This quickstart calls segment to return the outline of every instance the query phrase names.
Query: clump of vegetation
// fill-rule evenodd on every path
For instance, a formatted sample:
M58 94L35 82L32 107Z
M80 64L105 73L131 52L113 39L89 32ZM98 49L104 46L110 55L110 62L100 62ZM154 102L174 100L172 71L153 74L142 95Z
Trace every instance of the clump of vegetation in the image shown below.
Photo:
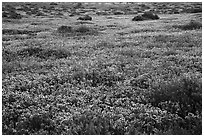
M15 52L8 50L3 49L2 54L2 59L5 61L10 62L16 60L17 56L17 54Z
M8 4L2 7L3 12L4 11L13 12L15 12L16 8L13 6Z
M59 5L55 2L51 2L50 5Z
M146 19L150 19L155 20L159 19L159 16L158 15L151 12L144 12L146 13L142 14L142 17Z
M45 14L41 12L37 12L36 16L45 16Z
M76 25L89 24L95 24L92 22L84 21L80 21L75 23Z
M76 4L75 2L74 9L82 8L83 6L84 5L80 2L77 2Z
M189 114L187 113L192 113L196 115L197 113L201 114L202 110L202 93L201 86L202 88L202 83L201 81L196 79L197 78L189 77L181 77L180 79L167 83L162 83L157 86L154 87L154 92L151 93L153 94L152 99L155 99L150 103L153 104L155 106L159 107L170 107L164 109L167 110L171 112L172 113L176 113L183 118ZM174 103L175 106L166 106L162 103L166 103L169 102Z
M80 17L76 20L92 20L92 17L88 15L84 15L86 16Z
M159 16L155 14L154 14L151 12L146 12L141 15L136 16L131 20L133 21L137 21L150 20L155 20L159 19Z
M57 30L57 32L62 33L71 33L72 31L72 27L70 26L60 26Z
M162 83L154 87L153 86L152 96L150 96L150 101L153 106L158 107L171 113L177 114L180 117L184 120L184 123L179 125L179 128L183 129L189 134L202 134L202 129L201 131L202 125L201 119L202 109L202 82L196 78L191 77L189 76L185 76L177 80L165 83ZM177 134L179 133L177 130Z
M16 53L20 56L26 57L33 56L38 57L42 59L54 58L56 59L65 58L71 56L71 53L65 49L48 49L50 48L46 49L41 47L28 47L26 48L21 50Z
M2 17L4 17L12 19L21 19L23 16L20 14L16 13L16 8L15 7L10 5L7 5L3 7Z
M22 34L20 35L25 34L31 34L39 32L39 31L23 30L13 29L3 29L2 32L2 34L11 35L13 35Z
M198 13L202 12L202 6L200 7L196 7L188 9L187 8L187 13Z
M142 16L138 15L139 16L135 16L132 20L133 21L143 21L144 19Z
M123 15L125 13L122 11L114 11L114 13L112 14L117 15Z
M84 25L82 25L78 27L74 30L77 32L82 33L88 33L92 31L91 28L88 27Z
M98 31L93 28L90 27L85 25L81 25L73 27L69 26L60 26L57 30L57 32L63 35L68 36L81 35L86 34L93 35L98 33Z
M175 25L172 27L177 28L184 30L189 30L198 29L202 28L202 23L200 22L194 21L196 20L192 20L188 23L183 25Z
M94 46L99 49L110 48L114 48L116 45L113 43L112 43L105 41L101 41L99 42Z
M2 12L2 18L8 17L10 15L6 12Z
M7 18L14 19L21 19L23 16L22 15L15 12L9 12L6 16ZM4 13L4 15L5 15L5 14Z

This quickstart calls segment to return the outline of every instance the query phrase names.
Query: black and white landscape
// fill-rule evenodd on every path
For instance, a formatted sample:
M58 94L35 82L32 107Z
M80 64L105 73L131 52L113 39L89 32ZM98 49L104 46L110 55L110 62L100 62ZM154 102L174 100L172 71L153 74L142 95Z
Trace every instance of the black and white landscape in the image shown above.
M145 3L139 2L127 2L103 3L96 2L86 3L38 2L29 2L25 3L15 2L2 2L2 135L9 135L123 135L202 135L202 129L202 7L202 3L196 2L164 3L160 2Z

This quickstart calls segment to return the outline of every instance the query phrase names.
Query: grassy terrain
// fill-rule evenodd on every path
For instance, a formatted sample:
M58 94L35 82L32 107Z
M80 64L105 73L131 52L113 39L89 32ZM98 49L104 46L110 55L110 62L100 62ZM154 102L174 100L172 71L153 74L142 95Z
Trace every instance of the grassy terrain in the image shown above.
M42 134L80 134L111 134L116 135L123 134L155 134L159 135L186 134L202 134L202 37L201 13L185 13L183 14L158 14L160 20L152 20L136 22L132 21L133 15L112 15L102 16L92 15L92 21L80 21L76 19L80 16L68 17L70 16L55 17L55 18L47 16L41 17L30 17L19 19L3 19L2 26L2 134L33 134L37 135ZM60 26L69 26L64 28L65 31L60 31Z

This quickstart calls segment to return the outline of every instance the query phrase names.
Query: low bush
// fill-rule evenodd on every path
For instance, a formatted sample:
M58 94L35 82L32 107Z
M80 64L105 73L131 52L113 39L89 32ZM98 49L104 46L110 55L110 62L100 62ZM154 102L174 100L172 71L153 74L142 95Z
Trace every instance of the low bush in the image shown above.
M2 18L5 18L9 16L10 15L6 12L2 12Z
M56 30L60 33L71 33L72 31L72 27L70 26L61 26Z
M71 56L71 53L68 51L64 49L47 49L39 47L28 47L26 48L21 50L17 52L18 55L24 57L33 56L38 57L42 59L54 58L56 59L65 58Z
M53 2L51 2L50 5L59 5L57 3Z
M135 16L132 20L133 21L143 21L144 19L142 16L138 15L139 16Z
M23 16L22 15L15 12L9 12L7 16L7 18L14 19L21 19Z
M35 15L38 16L45 16L45 14L41 12L39 12Z
M86 15L82 17L80 17L76 20L92 20L92 18L93 17Z
M175 25L172 27L177 28L184 30L189 30L198 29L202 28L202 23L201 22L197 22L197 21L192 20L188 23L183 25Z
M150 97L150 102L153 106L158 107L169 112L169 113L176 114L183 119L183 123L176 125L179 127L176 127L168 131L170 135L171 134L202 134L202 116L201 118L202 110L202 82L196 78L186 76L171 82L166 83L162 83L158 85L153 87L152 95ZM182 129L180 131L176 130L178 129Z
M83 26L83 25L78 27L74 30L77 32L83 33L87 33L91 31L91 29L89 27L85 26Z
M117 15L124 15L124 12L122 11L116 11L112 14Z
M25 30L13 29L3 29L2 32L2 34L11 35L24 34L32 34L40 31Z
M14 60L9 62L7 61L2 61L2 73L4 74L11 73L15 71L19 71L20 69L18 68L21 68L20 63L19 61Z
M202 12L202 5L201 7L197 7L193 8L187 10L187 13L198 13Z
M83 21L78 21L80 22L76 22L75 25L88 24L95 24L93 22Z
M108 48L112 48L116 47L116 45L112 43L104 41L101 41L99 42L94 46L98 49Z
M141 15L143 17L147 19L150 19L155 20L159 19L158 15L154 14L151 12L145 12L145 13Z
M32 12L30 11L26 11L27 16L28 15L32 15Z
M3 7L2 6L3 11L15 12L16 8L13 6L8 4L6 5Z
M96 70L92 70L94 71L87 72L83 72L81 71L73 73L72 78L71 78L75 84L79 84L84 83L89 86L94 87L102 86L102 85L104 86L111 87L115 86L118 81L123 81L124 79L124 77L113 73L113 72L106 70L100 70L102 71Z
M184 118L190 113L197 114L201 114L202 112L202 89L202 82L192 77L184 77L177 80L167 83L162 83L157 86L153 87L154 91L151 92L153 93L151 98L154 99L150 102L155 106L160 107L172 113L175 113Z
M137 21L150 20L155 20L159 19L159 16L155 14L154 14L151 12L146 12L141 15L136 16L131 20L133 21Z
M3 49L2 52L2 60L9 62L16 60L17 54L16 53L12 51L6 50Z
M57 32L65 36L69 36L82 35L86 34L93 35L98 33L98 31L93 28L89 27L85 25L81 25L73 27L69 26L62 26L57 29Z

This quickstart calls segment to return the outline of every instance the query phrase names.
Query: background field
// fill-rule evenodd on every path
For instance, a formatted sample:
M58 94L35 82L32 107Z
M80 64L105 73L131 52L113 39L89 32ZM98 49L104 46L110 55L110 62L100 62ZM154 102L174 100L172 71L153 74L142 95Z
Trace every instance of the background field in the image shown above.
M3 3L2 34L2 130L2 134L81 134L163 134L202 134L202 19L202 3L196 3L80 3ZM152 11L161 18L157 20L132 21L133 17L146 11ZM92 17L92 21L81 21L76 19L86 13ZM68 26L69 29L59 31L61 26Z

